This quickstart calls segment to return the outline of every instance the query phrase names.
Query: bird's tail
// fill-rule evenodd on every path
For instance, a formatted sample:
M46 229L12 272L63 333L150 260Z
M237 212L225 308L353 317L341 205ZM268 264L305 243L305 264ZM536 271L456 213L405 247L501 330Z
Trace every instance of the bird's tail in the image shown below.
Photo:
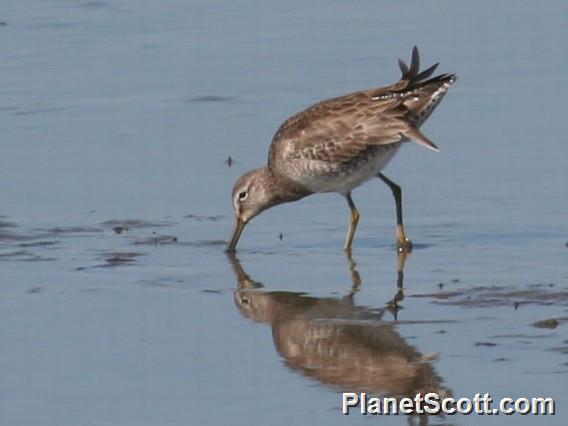
M399 59L399 66L402 73L402 78L396 84L398 90L405 99L404 104L409 112L409 119L418 127L428 118L440 102L450 87L456 80L456 74L440 74L434 77L430 78L439 64L437 63L420 72L420 59L417 47L415 46L412 52L410 67L403 60Z
M451 80L452 84L456 79L455 74L441 74L430 79L429 78L435 71L440 63L436 63L424 70L420 72L420 57L418 49L415 45L412 51L410 67L400 58L398 62L402 74L401 78L397 84L397 86L401 86L399 90L403 89L410 90L429 85L438 82Z

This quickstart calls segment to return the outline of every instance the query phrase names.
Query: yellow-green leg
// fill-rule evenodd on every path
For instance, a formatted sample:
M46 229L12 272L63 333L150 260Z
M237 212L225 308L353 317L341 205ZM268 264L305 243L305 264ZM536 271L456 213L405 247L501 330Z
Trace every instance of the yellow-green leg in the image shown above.
M388 178L383 174L379 172L378 176L391 190L395 200L396 208L396 215L397 225L396 229L397 247L398 251L403 252L408 252L412 251L412 243L406 236L403 224L402 201L402 192L400 186L395 183Z
M357 265L353 258L350 250L346 250L346 256L348 260L350 272L351 272L352 284L352 291L349 296L353 295L360 289L362 282L360 275L357 268Z
M350 209L350 222L348 231L347 236L345 242L344 248L346 251L350 251L357 226L359 221L360 215L351 197L349 192L345 197L347 201L348 205Z

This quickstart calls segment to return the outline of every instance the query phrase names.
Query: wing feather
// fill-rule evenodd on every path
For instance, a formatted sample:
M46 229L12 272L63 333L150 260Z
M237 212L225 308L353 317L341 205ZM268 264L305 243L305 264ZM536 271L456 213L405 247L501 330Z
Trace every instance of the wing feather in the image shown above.
M398 143L411 139L428 148L437 151L438 147L419 131L415 111L411 110L414 105L429 101L430 97L438 88L455 80L455 76L443 74L427 80L434 72L439 64L435 64L420 72L420 59L418 49L414 47L409 67L404 61L398 60L402 75L400 80L392 85L358 92L318 103L286 120L275 135L270 149L269 162L293 160L313 160L338 163L351 161L371 146L389 145Z

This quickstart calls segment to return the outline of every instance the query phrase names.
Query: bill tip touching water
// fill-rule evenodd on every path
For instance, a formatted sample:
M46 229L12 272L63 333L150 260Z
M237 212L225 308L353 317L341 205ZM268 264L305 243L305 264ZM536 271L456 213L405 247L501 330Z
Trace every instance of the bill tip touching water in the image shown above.
M274 136L270 146L267 165L244 174L237 181L232 190L232 201L235 214L235 227L228 242L227 251L234 251L245 227L253 218L265 210L279 204L298 200L312 194L334 192L344 196L350 211L350 220L344 248L350 251L360 215L351 196L352 190L374 177L381 179L392 190L396 207L396 236L398 250L408 252L412 250L412 244L406 235L403 223L401 188L381 172L404 142L412 141L438 152L438 147L420 131L420 127L435 109L456 79L455 74L441 74L431 77L437 67L437 63L420 72L419 50L414 46L410 66L400 59L399 64L402 75L400 80L388 86L363 90L317 103L287 119L280 127Z

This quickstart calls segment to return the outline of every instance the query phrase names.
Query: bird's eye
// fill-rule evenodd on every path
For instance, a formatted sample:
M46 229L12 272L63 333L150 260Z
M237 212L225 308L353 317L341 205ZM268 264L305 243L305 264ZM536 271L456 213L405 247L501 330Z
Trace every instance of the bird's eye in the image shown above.
M248 194L246 191L243 191L239 193L238 196L239 201L241 201L245 200Z

